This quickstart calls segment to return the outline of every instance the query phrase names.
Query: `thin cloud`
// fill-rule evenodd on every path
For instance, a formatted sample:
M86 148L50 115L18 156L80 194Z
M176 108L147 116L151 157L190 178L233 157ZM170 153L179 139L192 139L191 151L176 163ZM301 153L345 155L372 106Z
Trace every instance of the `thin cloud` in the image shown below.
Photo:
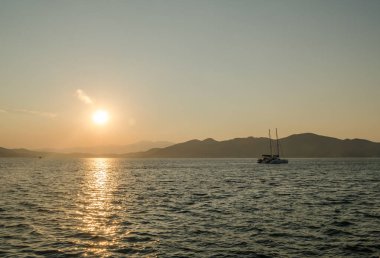
M57 114L49 112L40 111L25 109L0 109L0 113L17 113L33 115L37 116L41 116L50 118L54 118L58 115Z
M80 101L81 101L86 104L93 104L94 102L83 90L79 89L76 90L76 95Z

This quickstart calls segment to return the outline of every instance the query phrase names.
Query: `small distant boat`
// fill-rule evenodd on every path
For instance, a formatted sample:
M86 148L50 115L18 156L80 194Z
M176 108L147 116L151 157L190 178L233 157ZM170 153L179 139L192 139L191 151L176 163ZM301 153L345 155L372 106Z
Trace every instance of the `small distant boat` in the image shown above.
M258 159L257 163L264 164L284 164L288 163L288 160L286 159L281 159L280 156L280 151L278 138L277 127L276 129L276 140L277 150L277 154L273 154L272 149L272 142L270 128L269 131L269 138L270 154L263 154L261 158L259 159Z

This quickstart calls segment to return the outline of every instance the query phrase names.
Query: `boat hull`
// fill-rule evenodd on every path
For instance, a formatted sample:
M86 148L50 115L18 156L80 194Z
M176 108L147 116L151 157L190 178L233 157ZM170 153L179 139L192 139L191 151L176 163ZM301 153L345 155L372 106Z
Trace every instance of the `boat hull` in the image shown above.
M269 164L287 164L288 162L288 160L284 159L276 159L278 160L273 160L268 163Z
M259 159L257 162L257 163L262 164L287 164L288 162L288 160L286 159L281 159L277 157L270 157L272 158L264 157L266 158Z

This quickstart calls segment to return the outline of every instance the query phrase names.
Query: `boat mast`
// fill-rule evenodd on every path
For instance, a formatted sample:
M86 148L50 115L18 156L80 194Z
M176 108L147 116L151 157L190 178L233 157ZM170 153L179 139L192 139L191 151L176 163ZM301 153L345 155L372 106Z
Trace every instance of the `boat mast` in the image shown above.
M277 129L276 127L276 140L277 148L277 152L278 158L280 156L279 147L279 143Z
M270 154L272 157L272 146L271 133L269 128L269 136L270 150Z

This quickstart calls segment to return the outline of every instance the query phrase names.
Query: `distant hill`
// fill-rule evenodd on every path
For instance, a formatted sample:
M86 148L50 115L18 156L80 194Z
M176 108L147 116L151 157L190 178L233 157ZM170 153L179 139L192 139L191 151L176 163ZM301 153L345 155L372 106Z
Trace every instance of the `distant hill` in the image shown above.
M101 154L79 153L63 153L49 152L33 151L25 149L8 149L0 147L0 157L15 157L36 158L50 158L81 158L102 157L118 157L121 155L117 154Z
M8 149L0 147L0 157L35 157L44 156L47 154L43 152L38 152L32 151L25 149Z
M260 138L248 137L246 138L239 138L223 141L217 141L210 138L202 141L198 140L193 140L177 144L164 148L156 148L145 152L131 153L123 156L130 157L138 157L177 158L221 158L225 157L236 158L249 158L258 157L262 154L269 154L269 142L268 138ZM281 155L287 157L380 157L380 143L359 139L348 139L342 140L335 138L317 135L310 133L305 133L288 136L279 140L281 148Z
M210 138L203 140L193 140L177 144L162 148L153 148L147 151L122 154L113 153L80 153L82 152L68 153L38 152L24 149L10 149L0 148L0 157L79 157L122 157L145 158L256 158L269 153L269 142L268 138L260 138L248 137L246 138L239 138L223 141L217 141ZM345 139L345 140L308 133L290 135L279 140L281 148L280 156L289 157L302 157L306 158L319 157L380 157L380 143L377 143L361 139ZM275 146L275 140L272 145Z
M79 147L59 149L51 149L47 148L43 149L37 149L36 151L50 152L63 153L76 153L99 154L123 154L133 152L139 152L146 151L153 148L163 148L174 144L175 143L164 141L142 141L131 144L125 145L108 145L88 147Z

